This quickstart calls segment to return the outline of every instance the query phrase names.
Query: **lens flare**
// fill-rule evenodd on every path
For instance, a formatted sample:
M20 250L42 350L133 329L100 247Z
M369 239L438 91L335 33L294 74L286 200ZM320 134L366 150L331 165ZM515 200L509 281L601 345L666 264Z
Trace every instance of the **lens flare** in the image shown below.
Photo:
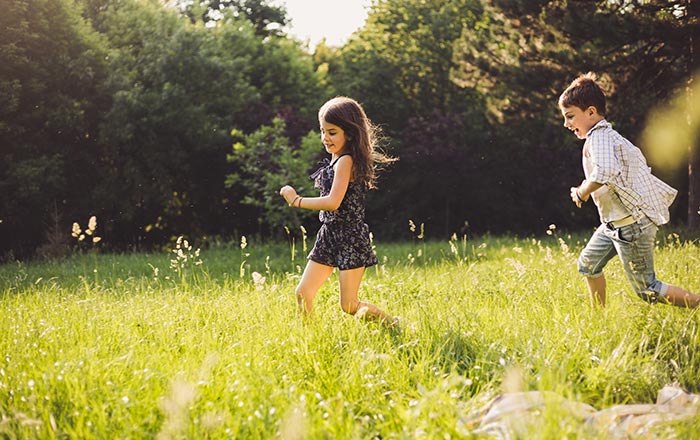
M691 146L697 149L700 133L700 75L696 75L694 79L673 99L669 105L659 107L651 111L647 124L642 136L641 144L650 162L660 168L673 170L687 163Z

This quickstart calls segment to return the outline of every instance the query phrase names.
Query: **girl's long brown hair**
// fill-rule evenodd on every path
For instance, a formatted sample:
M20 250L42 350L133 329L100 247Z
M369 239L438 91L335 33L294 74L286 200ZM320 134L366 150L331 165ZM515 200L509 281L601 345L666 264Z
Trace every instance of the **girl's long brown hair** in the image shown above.
M353 158L353 180L362 184L368 188L376 188L377 170L384 165L395 161L396 159L385 154L378 149L377 143L380 131L378 127L371 122L358 102L348 97L340 96L327 101L319 110L318 116L319 122L323 121L338 126L343 129L346 140L346 149Z

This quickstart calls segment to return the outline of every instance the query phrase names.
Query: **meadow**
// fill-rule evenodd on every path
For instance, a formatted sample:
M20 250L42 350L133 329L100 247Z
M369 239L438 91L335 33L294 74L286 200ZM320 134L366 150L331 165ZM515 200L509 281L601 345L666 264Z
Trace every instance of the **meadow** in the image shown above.
M425 241L419 238L402 243L374 242L380 264L367 270L360 296L401 317L400 326L391 329L341 313L335 273L317 296L313 320L303 321L297 314L293 292L305 260L305 240L279 244L247 241L209 246L198 252L194 243L156 253L104 254L88 250L60 260L0 265L0 439L180 439L263 439L476 438L471 414L499 392L518 390L550 391L600 409L618 404L653 403L659 388L674 381L693 394L700 391L700 315L696 311L644 303L631 292L617 259L608 268L608 306L603 310L592 308L584 283L576 271L575 258L586 236L571 236L552 229L540 238L492 237L454 237L449 241ZM660 279L695 290L700 289L700 247L667 230L659 232L656 262ZM599 429L561 414L561 408L547 407L535 421L529 438L605 438ZM697 418L658 427L660 437L692 438L700 431Z

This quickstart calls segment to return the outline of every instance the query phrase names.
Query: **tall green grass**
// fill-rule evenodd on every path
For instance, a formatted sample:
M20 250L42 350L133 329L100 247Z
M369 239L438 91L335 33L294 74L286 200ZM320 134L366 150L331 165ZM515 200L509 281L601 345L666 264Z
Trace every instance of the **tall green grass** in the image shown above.
M380 264L369 269L359 294L402 320L399 329L388 329L341 313L335 273L318 293L313 320L303 322L297 315L293 292L305 262L303 243L287 244L236 243L202 250L200 266L180 259L179 271L170 268L174 253L114 255L80 254L60 262L14 263L0 266L0 438L465 438L474 427L464 416L503 390L549 390L600 409L620 403L652 403L662 385L676 381L691 392L700 392L699 313L667 306L649 306L634 296L616 259L608 267L608 308L592 309L584 283L576 272L575 258L586 237L553 235L537 239L490 237L439 242L375 243ZM655 265L661 280L700 290L700 250L696 243L660 233ZM593 438L601 434L551 408L542 415L533 438ZM700 422L692 420L667 428L679 436L700 431Z

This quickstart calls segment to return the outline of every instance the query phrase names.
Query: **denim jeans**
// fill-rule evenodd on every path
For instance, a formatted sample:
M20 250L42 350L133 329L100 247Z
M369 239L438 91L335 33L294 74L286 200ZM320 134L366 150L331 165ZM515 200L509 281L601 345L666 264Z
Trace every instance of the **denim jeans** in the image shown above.
M620 259L629 281L637 295L644 300L651 303L656 303L658 299L664 297L668 289L668 285L656 279L654 268L653 254L655 245L655 238L658 227L645 217L635 223L613 229L604 224L600 225L594 233L578 258L578 271L585 276L593 278L602 276L605 265L617 254Z

